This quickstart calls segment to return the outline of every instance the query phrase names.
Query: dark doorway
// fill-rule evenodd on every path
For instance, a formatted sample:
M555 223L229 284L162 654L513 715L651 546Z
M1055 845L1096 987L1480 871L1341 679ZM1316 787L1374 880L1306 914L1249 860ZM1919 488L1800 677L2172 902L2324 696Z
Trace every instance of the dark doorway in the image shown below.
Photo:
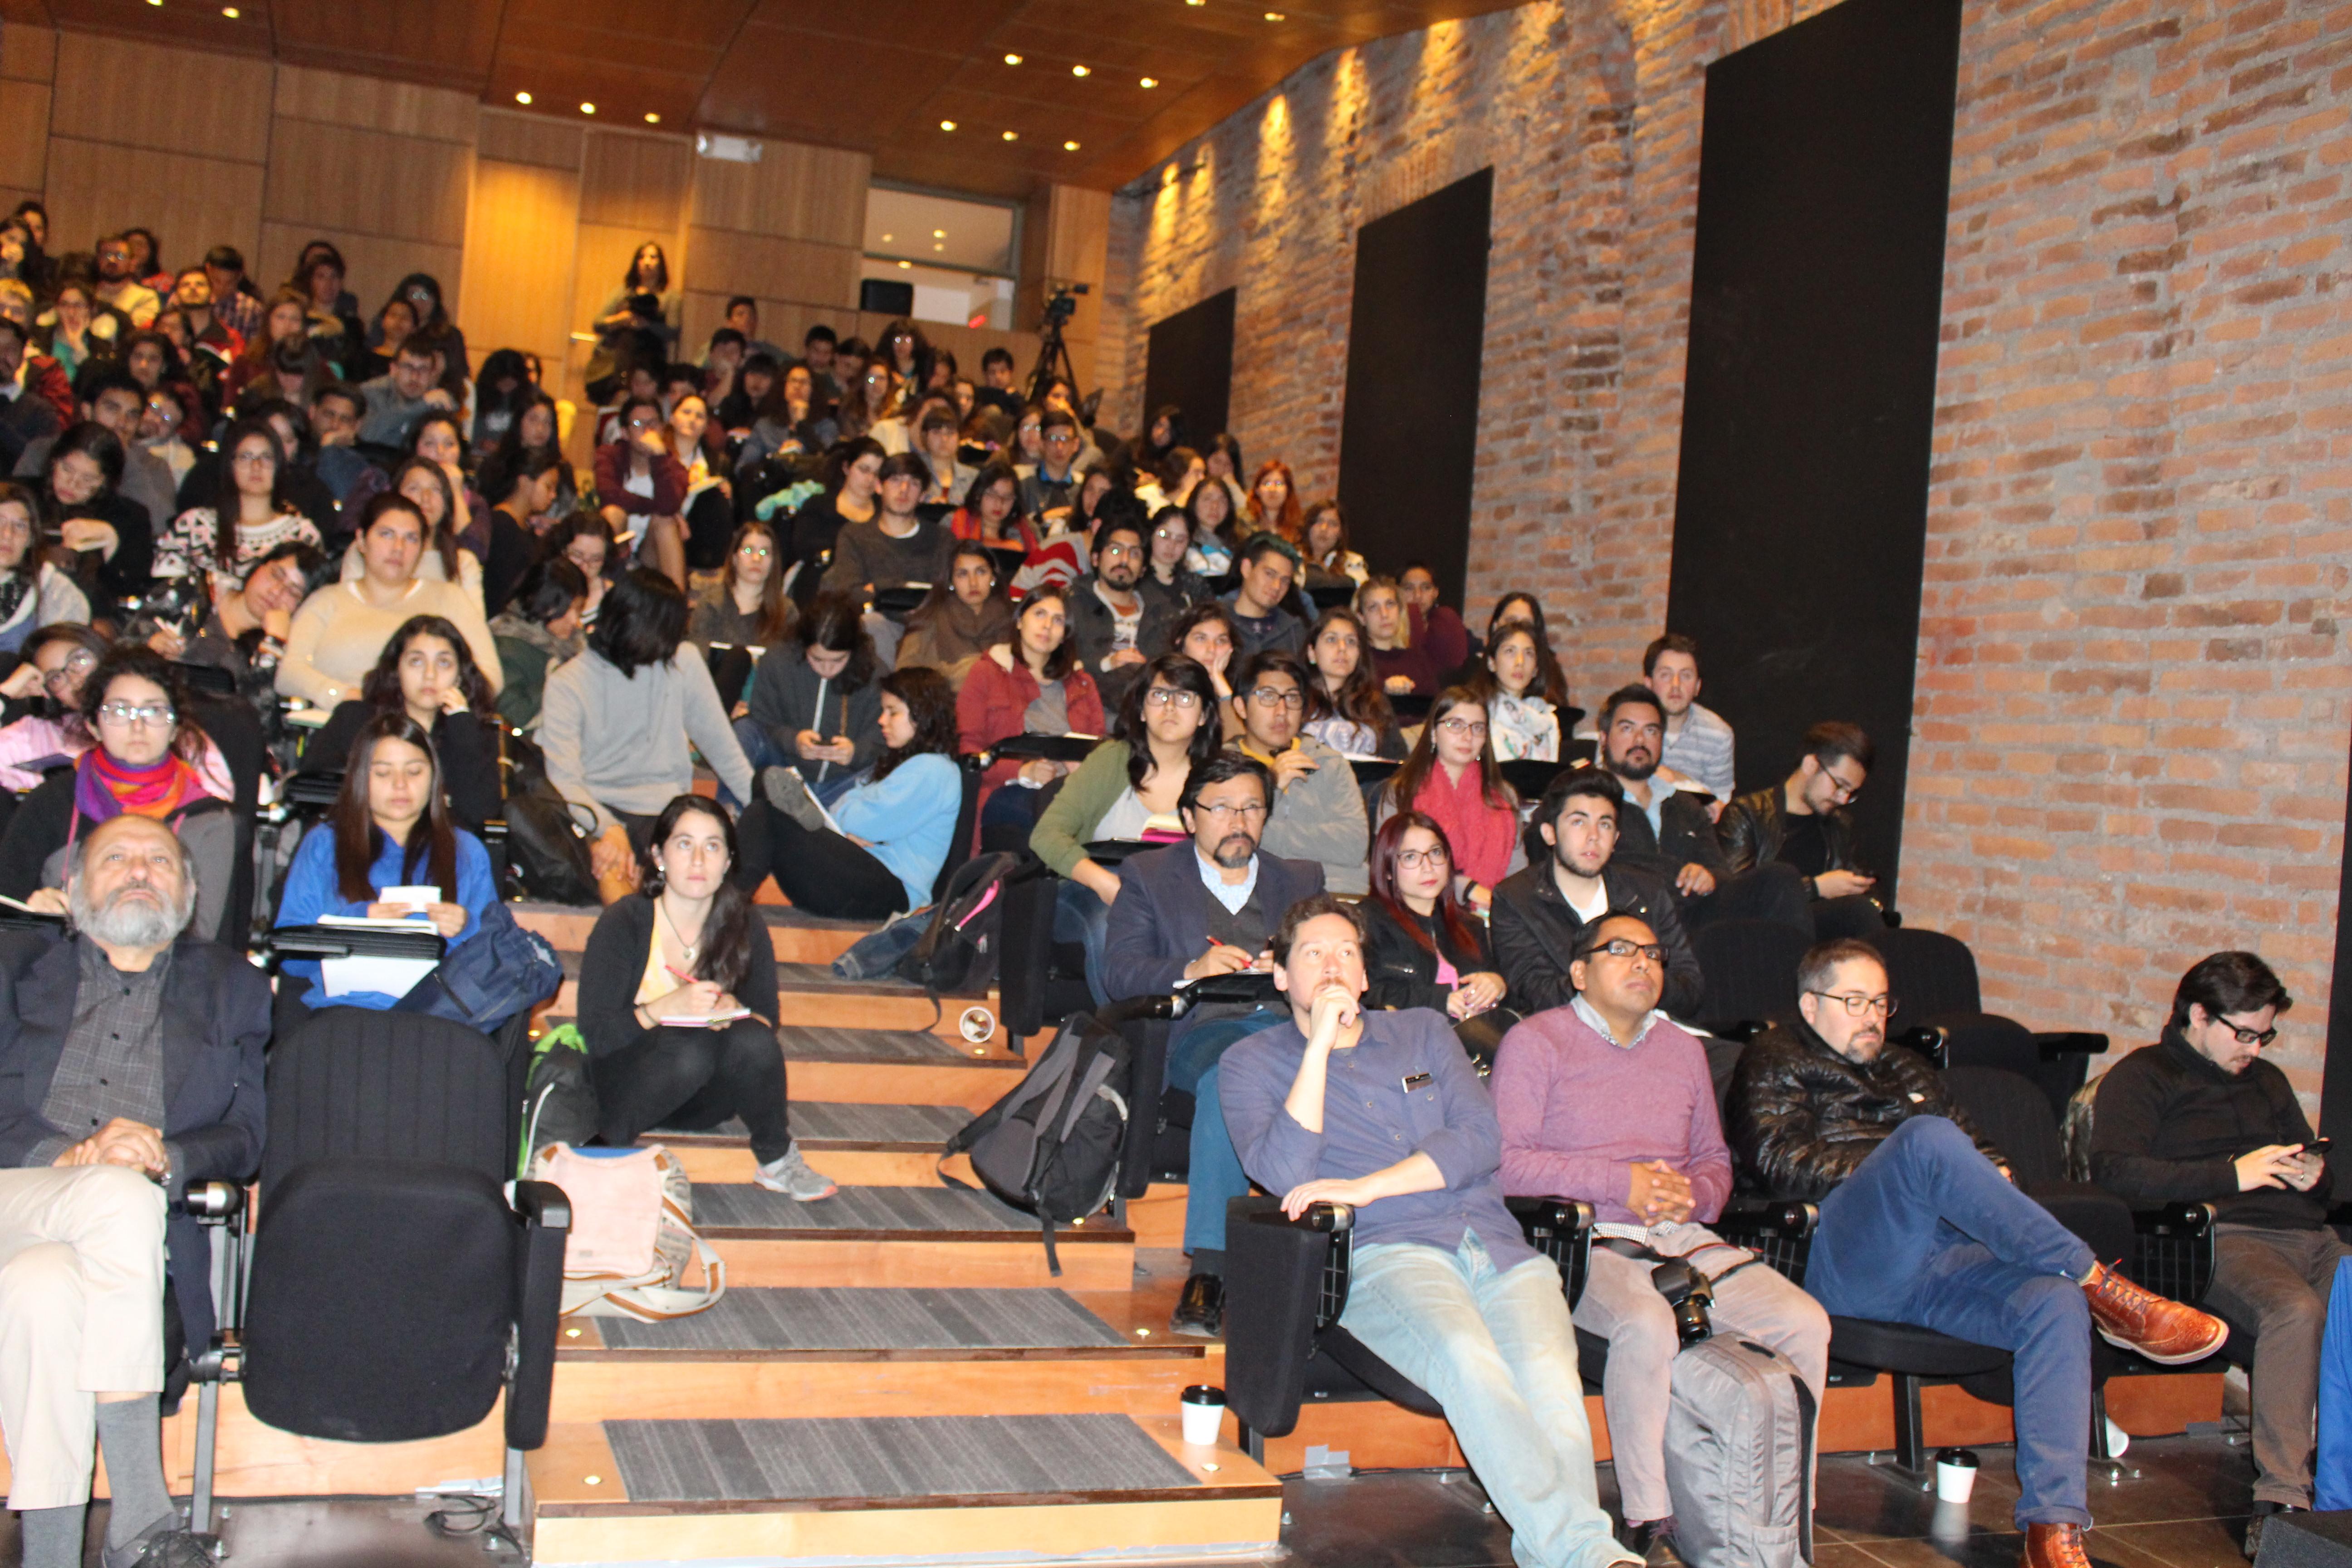
M1144 405L1138 436L1148 437L1150 423L1159 407L1173 403L1183 411L1187 444L1201 450L1210 437L1226 429L1229 408L1236 291L1229 288L1158 322L1149 329Z
M1825 718L1860 722L1875 741L1878 761L1856 809L1864 862L1895 892L1917 638L1960 16L1960 0L1848 0L1708 68L1668 626L1700 640L1706 702L1738 731L1738 786L1750 790L1782 777L1796 763L1801 731Z
M1413 559L1428 563L1448 604L1462 605L1476 442L1493 173L1488 168L1360 227L1358 234L1338 487L1356 551L1395 570Z

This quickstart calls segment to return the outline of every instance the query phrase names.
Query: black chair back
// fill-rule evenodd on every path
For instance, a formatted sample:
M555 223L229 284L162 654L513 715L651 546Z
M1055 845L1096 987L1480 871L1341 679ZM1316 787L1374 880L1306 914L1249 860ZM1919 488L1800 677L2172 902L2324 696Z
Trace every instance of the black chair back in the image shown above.
M1983 1011L1976 961L1965 943L1948 934L1915 927L1883 928L1869 938L1885 959L1890 985L1900 1009L1889 1024L1890 1034L1949 1015L1977 1014Z
M2031 1079L2016 1072L1990 1067L1953 1066L1941 1074L1942 1083L1963 1115L2003 1152L2021 1186L2028 1189L2066 1180L2064 1152L2059 1131L2042 1091Z
M1721 920L1701 926L1691 934L1696 955L1705 980L1699 1019L1710 1026L1768 1023L1794 1016L1797 1001L1796 973L1809 942L1805 933L1789 925L1765 921Z
M511 1104L512 1068L491 1038L466 1026L429 1016L337 1006L321 1010L292 1037L274 1046L267 1065L268 1122L261 1178L261 1211L266 1229L279 1186L308 1163L331 1159L398 1160L456 1166L498 1184L514 1174L520 1104Z
M946 856L932 886L931 895L934 901L943 897L951 878L971 858L973 848L982 772L978 758L961 755L958 760L961 793L955 829Z
M231 776L235 867L217 940L241 950L249 935L255 900L254 835L260 780L268 764L268 752L258 719L250 706L234 695L226 699L190 693L188 718L218 747Z

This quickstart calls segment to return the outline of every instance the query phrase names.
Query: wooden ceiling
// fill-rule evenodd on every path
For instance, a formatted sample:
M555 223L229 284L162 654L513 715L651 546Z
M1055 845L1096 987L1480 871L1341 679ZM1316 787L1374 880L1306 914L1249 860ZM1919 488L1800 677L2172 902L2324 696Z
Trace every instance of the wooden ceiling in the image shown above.
M1048 180L1108 189L1128 182L1322 52L1507 6L1512 0L673 0L652 7L600 0L0 0L6 20L143 36L305 65L469 89L505 108L528 91L533 111L577 119L591 101L600 123L727 131L871 152L877 178L1003 196L1023 197Z

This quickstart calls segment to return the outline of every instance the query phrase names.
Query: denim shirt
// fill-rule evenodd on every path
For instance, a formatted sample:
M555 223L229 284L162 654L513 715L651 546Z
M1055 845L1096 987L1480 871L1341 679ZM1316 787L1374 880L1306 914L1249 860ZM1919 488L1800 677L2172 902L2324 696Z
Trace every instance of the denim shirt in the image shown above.
M1430 1156L1446 1180L1439 1190L1385 1197L1358 1209L1354 1230L1359 1246L1411 1241L1454 1252L1467 1230L1477 1234L1499 1270L1537 1257L1505 1205L1500 1178L1501 1138L1492 1100L1454 1034L1439 1015L1424 1008L1364 1013L1359 1045L1329 1053L1322 1133L1308 1131L1284 1107L1307 1047L1295 1021L1244 1037L1222 1058L1220 1099L1234 1143L1247 1174L1277 1196L1311 1179L1355 1179L1386 1168L1418 1152Z

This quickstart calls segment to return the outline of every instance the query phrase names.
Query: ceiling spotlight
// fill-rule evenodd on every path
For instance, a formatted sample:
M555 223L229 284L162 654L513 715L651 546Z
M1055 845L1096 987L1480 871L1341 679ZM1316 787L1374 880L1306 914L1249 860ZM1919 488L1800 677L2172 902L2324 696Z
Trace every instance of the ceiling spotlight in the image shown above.
M1156 88L1159 84L1157 79L1148 76L1140 79L1139 84L1142 89L1149 89Z
M1263 14L1265 21L1272 23L1278 23L1286 19L1285 13L1275 11L1268 11Z
M1071 71L1075 77L1083 78L1090 76L1090 68L1082 64L1072 65Z
M957 129L957 122L952 120L942 119L940 122L940 130L950 132Z
M221 15L231 20L239 19L240 14L238 7L232 5L223 7Z
M1080 143L1074 140L1066 140L1064 144L1065 150L1070 152L1079 151Z
M894 238L893 235L886 233L882 237L882 241L887 244L893 242Z
M1008 142L1018 141L1018 134L1017 131L1008 130L1002 132L1002 140Z
M593 115L596 111L596 106L592 102L583 101L580 106L580 111L584 115Z
M1008 52L1003 57L1004 63L1009 66L1017 66L1023 63L1023 58L1020 54Z
M903 269L911 269L912 265L910 261L903 260L899 260L897 265Z
M932 232L934 239L945 239L945 230L935 228Z
M935 252L943 252L944 248L944 245L940 243L935 243L933 248Z
M653 124L659 124L661 117L658 112L648 111L643 116L646 123Z
M532 94L527 90L520 90L515 95L515 100L520 104L529 106L532 101Z

